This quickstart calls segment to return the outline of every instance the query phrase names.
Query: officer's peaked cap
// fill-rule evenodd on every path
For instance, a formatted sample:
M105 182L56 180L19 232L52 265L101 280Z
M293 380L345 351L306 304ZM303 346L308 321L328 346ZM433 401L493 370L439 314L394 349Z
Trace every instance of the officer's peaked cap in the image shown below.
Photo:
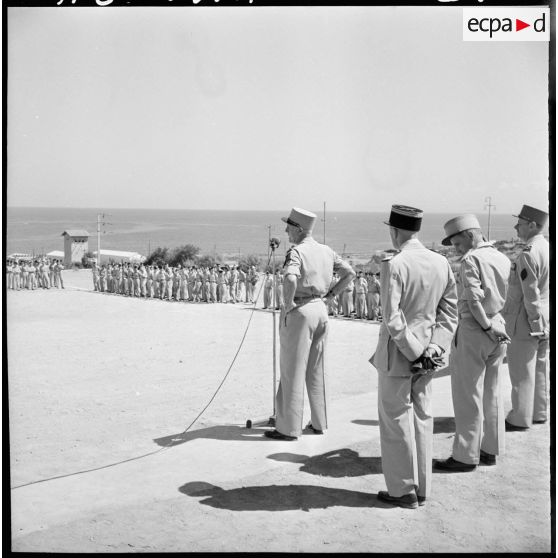
M403 205L392 205L389 221L383 223L396 228L418 233L421 227L423 212L421 209Z
M286 223L295 226L297 226L306 231L312 231L315 222L317 218L316 214L306 210L299 208L294 207L291 211L289 216L280 218Z
M532 221L536 223L541 226L546 225L549 215L543 211L527 205L523 205L521 212L517 215L512 215L515 217L521 218L528 221Z

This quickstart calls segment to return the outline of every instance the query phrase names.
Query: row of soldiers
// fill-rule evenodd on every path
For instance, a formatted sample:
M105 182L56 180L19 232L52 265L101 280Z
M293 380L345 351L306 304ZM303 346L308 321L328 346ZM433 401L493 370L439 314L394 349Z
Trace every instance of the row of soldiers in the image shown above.
M40 258L35 260L8 259L6 265L6 283L8 289L17 290L34 290L39 288L48 289L52 287L60 288L64 289L64 284L62 274L64 266L59 259Z
M133 264L127 263L94 265L92 269L94 291L113 293L128 296L194 302L220 303L254 302L254 292L259 277L254 265L244 269L239 266L214 266L208 267L179 265L172 267L167 264L155 265Z
M359 271L355 279L351 280L343 291L336 296L330 298L327 302L328 314L332 316L342 316L352 318L374 320L380 319L380 287L379 274ZM263 289L263 307L280 309L284 305L283 292L283 275L277 269L275 276L267 271L265 275ZM330 288L334 287L339 281L339 273L334 273Z

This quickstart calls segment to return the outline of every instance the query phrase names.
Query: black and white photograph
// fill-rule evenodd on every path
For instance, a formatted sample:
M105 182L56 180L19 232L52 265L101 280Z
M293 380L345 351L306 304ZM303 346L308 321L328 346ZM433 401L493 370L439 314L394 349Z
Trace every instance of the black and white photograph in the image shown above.
M550 553L556 551L554 342L552 314L555 217L555 2L471 1L283 5L257 0L54 0L43 2L4 2L4 445L5 495L4 550L19 553Z

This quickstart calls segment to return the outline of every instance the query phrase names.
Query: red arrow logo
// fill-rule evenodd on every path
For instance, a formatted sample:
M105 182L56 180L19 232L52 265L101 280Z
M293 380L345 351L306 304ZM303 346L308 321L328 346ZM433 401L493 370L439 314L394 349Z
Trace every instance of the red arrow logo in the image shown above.
M527 23L521 20L516 18L516 31L519 31L524 29L531 26Z

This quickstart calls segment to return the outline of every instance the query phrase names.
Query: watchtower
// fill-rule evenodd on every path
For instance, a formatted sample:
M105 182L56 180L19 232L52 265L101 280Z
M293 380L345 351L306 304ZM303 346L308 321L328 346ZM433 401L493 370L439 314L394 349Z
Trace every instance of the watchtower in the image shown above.
M74 263L81 263L83 257L88 251L88 243L89 233L84 230L65 230L61 236L64 236L64 265L69 266Z

